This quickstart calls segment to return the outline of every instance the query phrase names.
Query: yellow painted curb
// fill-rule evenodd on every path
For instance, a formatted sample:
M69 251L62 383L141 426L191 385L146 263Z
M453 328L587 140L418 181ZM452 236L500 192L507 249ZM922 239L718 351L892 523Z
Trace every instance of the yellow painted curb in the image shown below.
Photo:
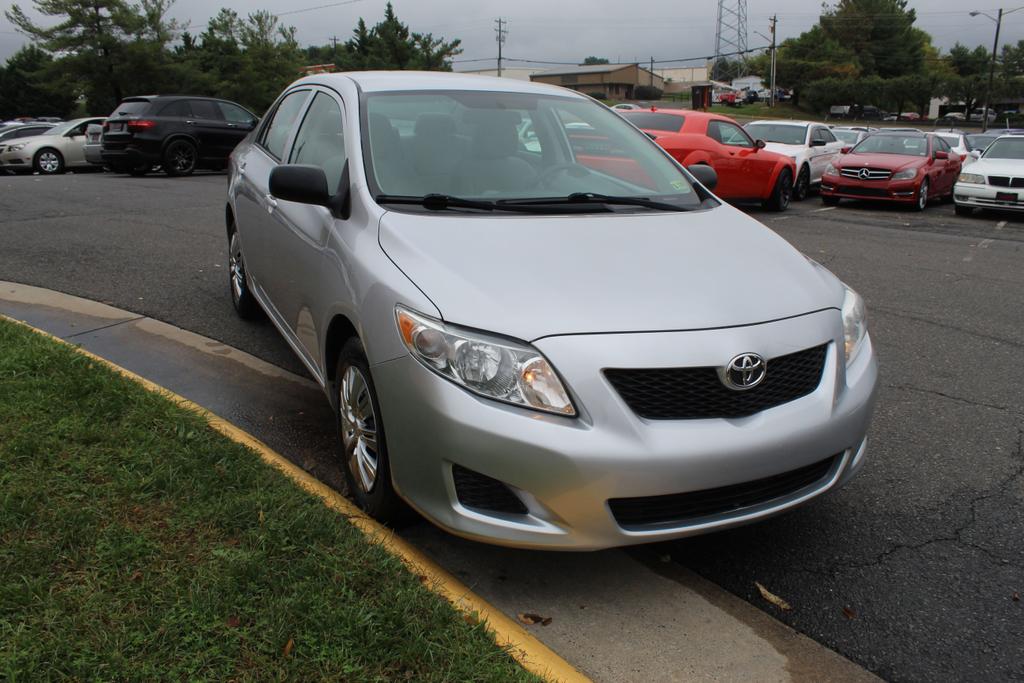
M552 682L586 683L590 680L515 621L490 604L416 548L368 516L350 501L270 448L255 437L191 401L106 359L25 322L0 314L0 318L23 326L36 333L65 345L138 383L151 392L156 393L201 416L218 432L256 452L262 460L276 468L306 491L322 499L325 505L342 514L368 538L399 558L415 573L425 577L427 588L443 597L462 613L487 625L498 645L506 649L523 668Z

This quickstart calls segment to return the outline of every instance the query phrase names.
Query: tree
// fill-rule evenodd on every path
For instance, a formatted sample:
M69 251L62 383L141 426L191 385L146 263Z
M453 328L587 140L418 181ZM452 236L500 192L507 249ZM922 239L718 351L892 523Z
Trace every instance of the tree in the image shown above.
M600 65L609 64L609 60L607 58L592 56L588 56L583 60L583 65Z
M429 33L423 34L412 32L398 18L390 1L386 6L384 19L369 30L364 20L360 18L349 41L344 45L344 50L335 61L338 66L346 70L384 69L451 70L451 59L462 52L460 40L447 41L442 38L435 38Z
M861 73L866 76L875 75L888 78L919 72L922 68L926 45L930 45L931 40L928 34L914 27L916 16L915 10L907 8L908 0L840 0L836 5L822 14L819 23L828 38L839 43L852 52Z
M75 98L73 94L65 90L47 87L51 82L47 74L53 67L54 60L40 48L29 44L10 57L0 72L0 120L26 115L39 116L66 116L73 108Z

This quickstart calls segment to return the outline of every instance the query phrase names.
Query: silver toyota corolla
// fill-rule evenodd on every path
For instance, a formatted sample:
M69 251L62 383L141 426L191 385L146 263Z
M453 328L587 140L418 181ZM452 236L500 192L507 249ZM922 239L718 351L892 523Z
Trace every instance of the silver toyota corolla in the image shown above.
M681 537L764 519L842 485L863 465L878 369L860 296L760 223L714 198L714 173L706 166L687 172L631 124L586 96L558 87L466 75L406 72L364 72L310 76L290 85L232 157L226 214L232 300L243 318L266 313L329 397L336 414L341 455L352 495L370 514L397 521L410 506L440 526L465 537L522 547L593 549Z

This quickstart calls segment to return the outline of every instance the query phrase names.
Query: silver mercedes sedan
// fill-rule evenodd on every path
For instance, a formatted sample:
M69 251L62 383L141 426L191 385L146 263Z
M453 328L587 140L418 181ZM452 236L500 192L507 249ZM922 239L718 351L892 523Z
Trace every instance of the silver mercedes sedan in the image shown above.
M363 72L309 76L289 86L231 158L226 214L232 302L242 318L267 314L326 394L336 414L340 458L353 498L371 515L394 524L414 510L455 534L492 543L535 548L594 549L682 537L753 522L796 506L846 483L865 462L867 432L876 395L877 363L860 296L769 229L714 197L715 172L706 166L685 170L640 131L598 102L568 89L510 80L442 73Z

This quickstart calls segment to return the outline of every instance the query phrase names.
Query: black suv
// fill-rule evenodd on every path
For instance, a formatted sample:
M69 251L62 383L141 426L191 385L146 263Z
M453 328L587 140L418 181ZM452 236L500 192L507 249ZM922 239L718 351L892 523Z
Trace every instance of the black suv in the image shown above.
M189 175L198 168L220 169L225 167L231 150L256 126L258 118L240 105L221 99L193 96L147 96L125 98L103 125L101 153L104 163L114 171L142 175L158 164L171 176Z

